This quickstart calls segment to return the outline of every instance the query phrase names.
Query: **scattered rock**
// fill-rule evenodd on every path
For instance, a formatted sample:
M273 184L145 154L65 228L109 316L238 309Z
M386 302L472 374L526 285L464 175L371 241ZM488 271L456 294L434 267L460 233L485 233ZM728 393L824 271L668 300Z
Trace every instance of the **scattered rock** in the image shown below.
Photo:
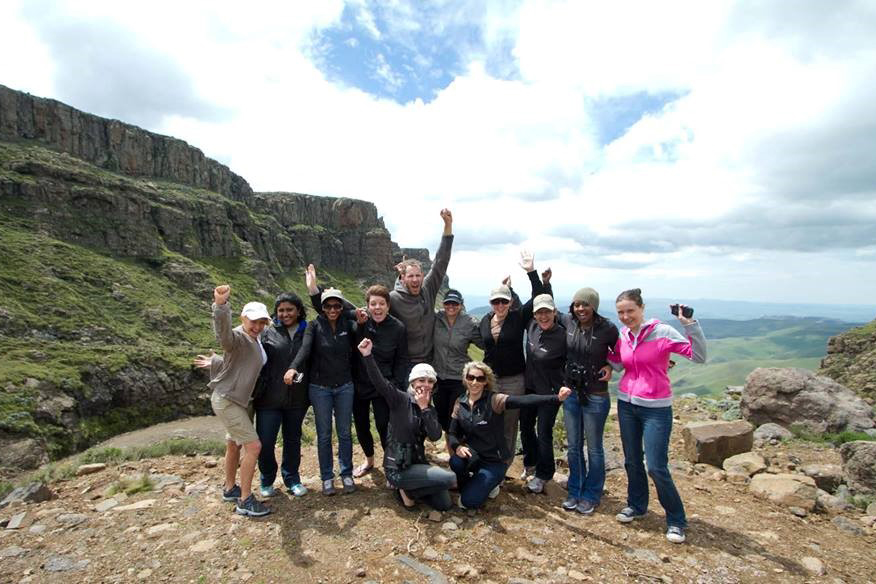
M81 524L87 520L87 516L83 514L79 513L62 513L56 517L56 521L68 527L73 527Z
M146 531L147 536L152 537L157 536L167 531L173 530L177 528L177 523L164 523L149 527Z
M458 528L457 524L451 521L449 521L442 524L442 530L449 531L456 531Z
M636 548L626 552L627 556L636 560L654 563L661 563L661 560L658 554L654 551L642 548Z
M206 461L205 459L203 466L206 468L213 468L217 467L218 463L219 462L215 459L207 459Z
M0 550L0 558L10 558L19 557L27 553L28 551L27 549L23 548L13 545Z
M806 475L811 477L815 480L817 487L829 492L834 492L843 480L843 472L841 466L833 464L809 464L801 467L801 471Z
M686 456L689 461L696 463L701 462L720 467L725 459L736 454L750 451L753 443L753 426L748 422L740 420L729 422L691 422L686 425L683 430L684 447Z
M203 553L208 551L214 548L218 543L218 541L214 539L204 539L194 544L188 548L189 551L195 553Z
M768 422L757 427L753 434L754 440L773 441L779 441L789 439L793 437L792 432L779 424Z
M367 573L365 569L366 568L360 567L356 569L354 573L356 577L363 578L365 577Z
M790 506L789 511L795 516L803 518L807 516L808 514L807 510L800 507L794 506Z
M806 571L815 576L824 576L825 570L823 562L817 558L809 556L801 558L800 562Z
M442 512L435 510L431 510L427 516L428 520L432 521L437 523L442 521L443 516Z
M27 514L26 512L22 512L12 516L9 520L5 528L11 530L20 529L21 525Z
M842 459L842 467L846 484L852 489L860 493L876 493L876 442L870 441L853 441L844 443L840 448L840 452Z
M843 516L837 516L832 519L831 523L841 530L854 535L864 535L865 530L849 519Z
M95 507L95 511L103 513L119 505L119 503L115 498L111 498L100 502Z
M401 555L396 558L398 562L412 569L422 575L427 577L430 584L446 584L448 581L446 577L440 572L426 565L421 563L407 555Z
M112 509L114 511L127 511L140 510L149 508L153 507L156 502L156 499L144 499L128 505L122 506L117 506Z
M840 432L846 430L864 430L874 427L871 406L851 390L827 377L817 375L808 370L797 368L757 368L747 376L741 403L743 417L755 424L772 422L787 426L799 424L814 432Z
M590 580L590 577L583 573L577 570L571 569L568 573L569 578L576 581L586 581Z
M86 464L78 466L76 473L77 476L81 476L96 473L101 471L107 468L107 465L104 463L93 463L91 464Z
M29 533L36 535L40 535L45 532L46 526L42 524L35 524L30 526Z
M43 569L49 572L58 572L69 571L84 568L91 562L88 560L84 560L76 561L68 556L56 555L46 559L42 566Z
M423 553L423 558L430 560L437 560L440 556L439 552L430 546L425 549Z
M183 488L184 482L182 478L176 475L156 474L150 474L149 479L153 486L153 491L162 491L170 487L176 487Z
M152 569L146 568L137 573L137 579L142 580L143 580L147 579L151 577L153 573Z
M749 477L765 470L767 466L765 459L759 454L752 452L746 452L729 457L723 461L723 468L728 474L728 481L730 473L743 473Z
M749 489L755 495L785 506L795 506L810 511L814 509L817 495L817 490L813 479L804 475L800 475L785 473L773 474L761 473L752 477Z
M54 497L54 493L43 483L36 482L23 487L19 487L12 490L0 503L0 510L13 502L34 503L38 503L50 500Z
M876 516L876 502L872 502L867 506L866 510L866 514L869 516Z

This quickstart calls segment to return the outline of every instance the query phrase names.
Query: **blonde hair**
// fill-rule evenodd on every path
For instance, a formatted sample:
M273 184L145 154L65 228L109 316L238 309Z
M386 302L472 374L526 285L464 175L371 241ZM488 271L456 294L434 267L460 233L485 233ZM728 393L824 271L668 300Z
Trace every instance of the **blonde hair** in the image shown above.
M492 368L483 362L479 361L472 361L465 364L462 372L464 384L466 382L466 390L468 390L467 380L465 380L465 376L468 375L471 370L476 368L483 372L487 379L484 389L487 390L494 390L496 387L496 377Z

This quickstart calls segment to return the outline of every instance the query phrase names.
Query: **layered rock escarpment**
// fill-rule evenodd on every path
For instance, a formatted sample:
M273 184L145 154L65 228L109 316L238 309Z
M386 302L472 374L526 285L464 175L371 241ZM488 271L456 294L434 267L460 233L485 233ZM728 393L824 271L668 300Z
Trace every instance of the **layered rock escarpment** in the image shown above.
M827 355L822 359L819 373L827 376L848 387L866 399L871 405L876 404L876 320L866 325L848 331L830 338L827 347Z
M221 282L232 282L232 306L256 299L269 303L276 293L290 289L303 293L303 267L312 261L327 284L338 285L355 300L364 285L392 282L397 247L372 202L292 193L254 193L245 180L183 141L89 114L56 101L39 98L0 86L0 291L0 451L0 470L28 467L84 447L111 434L181 416L210 412L204 377L190 367L191 355L216 346L210 335L209 302L211 288Z

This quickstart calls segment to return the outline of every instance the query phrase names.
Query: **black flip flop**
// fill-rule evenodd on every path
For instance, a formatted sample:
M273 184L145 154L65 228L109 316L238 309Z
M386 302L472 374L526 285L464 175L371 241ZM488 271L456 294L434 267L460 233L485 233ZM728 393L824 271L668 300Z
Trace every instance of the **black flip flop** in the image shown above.
M410 512L414 512L418 511L418 505L415 501L414 505L408 506L405 503L399 490L400 489L394 489L394 494L396 499L399 503L405 510Z

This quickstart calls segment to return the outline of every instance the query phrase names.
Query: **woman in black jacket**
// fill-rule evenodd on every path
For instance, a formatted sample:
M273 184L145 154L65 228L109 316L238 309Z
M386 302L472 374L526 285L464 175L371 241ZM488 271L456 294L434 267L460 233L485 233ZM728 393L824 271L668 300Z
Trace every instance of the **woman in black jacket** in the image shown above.
M507 442L504 437L505 411L545 404L558 404L572 393L568 387L561 388L557 394L545 395L509 395L496 392L496 378L491 368L483 362L470 362L464 367L463 374L466 393L457 400L453 411L447 439L453 451L449 465L456 475L460 494L460 506L466 509L480 508L488 497L493 498L498 495L498 488L507 471L509 454Z
M285 293L278 296L275 301L272 327L267 328L262 335L261 340L267 358L254 393L255 425L262 447L258 460L258 465L261 477L261 495L266 497L275 494L274 485L278 468L274 446L281 427L283 439L281 474L284 485L294 496L303 496L308 491L301 483L300 472L302 424L310 404L308 396L306 379L297 380L290 386L284 383L284 375L289 365L300 350L307 325L305 309L300 298L295 293Z
M492 291L489 299L492 310L481 319L479 329L484 349L484 362L492 368L497 378L497 390L502 393L512 395L522 395L525 391L524 373L526 364L524 353L524 334L532 316L532 299L521 307L519 299L510 286L510 276L502 285ZM514 411L505 415L504 420L505 425L504 432L509 454L506 464L511 465L516 448L518 421L518 412ZM520 266L526 271L532 287L531 298L543 293L543 286L534 267L534 257L524 250L521 254Z
M431 403L431 396L436 380L435 370L428 364L417 364L410 372L408 390L401 390L385 378L372 354L373 342L366 337L358 346L365 369L374 387L387 402L389 410L387 445L384 451L384 469L390 485L396 489L400 502L408 509L415 508L417 500L423 500L436 510L448 510L451 505L449 490L456 481L455 475L447 470L429 464L425 456L424 442L426 438L436 442L441 438L442 430L435 411Z

